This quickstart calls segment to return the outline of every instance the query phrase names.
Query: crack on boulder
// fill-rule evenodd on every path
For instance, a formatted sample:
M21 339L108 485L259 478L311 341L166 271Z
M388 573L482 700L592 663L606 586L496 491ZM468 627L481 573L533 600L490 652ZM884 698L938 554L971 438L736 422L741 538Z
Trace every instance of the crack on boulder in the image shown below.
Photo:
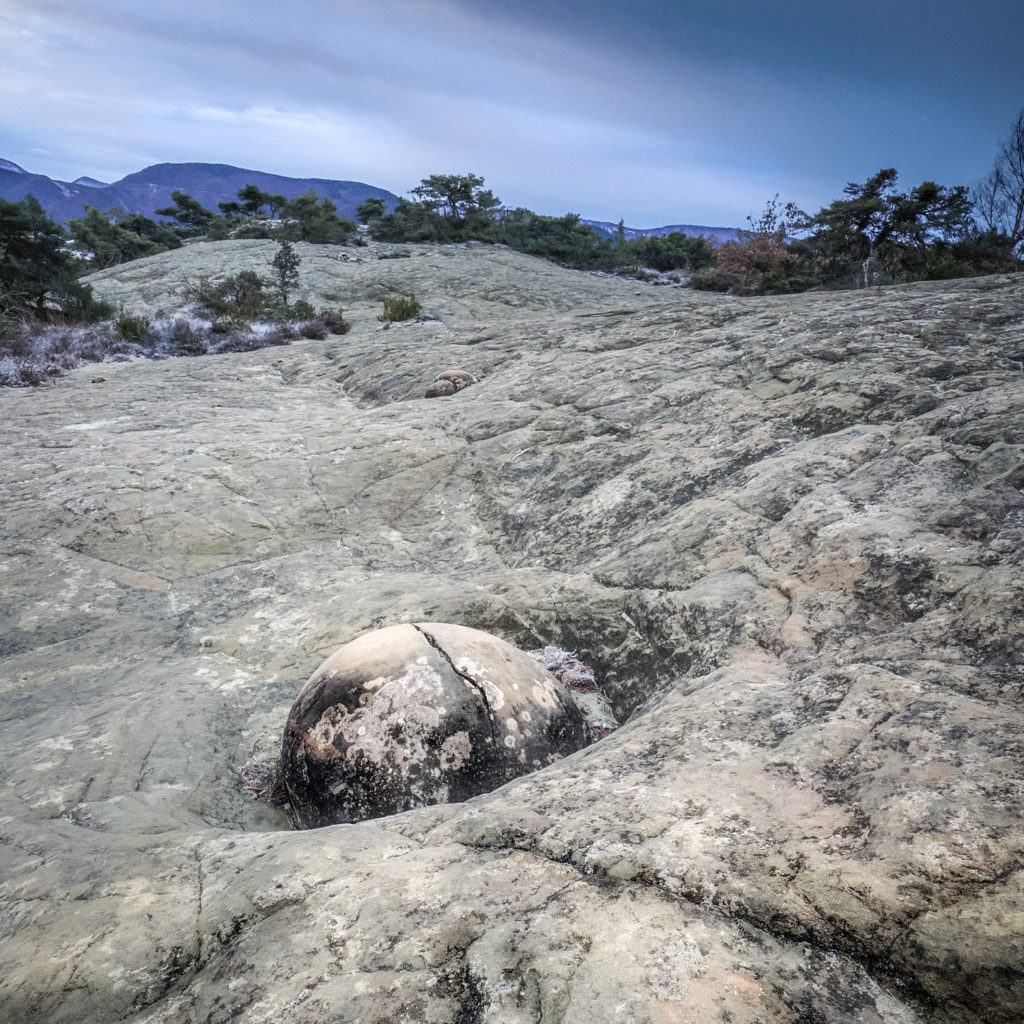
M437 651L454 672L477 692L482 700L493 729L494 715L485 690L474 678L459 669L435 636L425 630L418 624L412 623L413 628L422 635L429 645Z
M497 717L492 708L485 689L477 680L457 667L454 661L435 636L416 623L412 623L413 628L423 636L426 641L444 660L451 668L454 673L471 687L479 696L485 711L492 742L496 751L499 747L502 737Z

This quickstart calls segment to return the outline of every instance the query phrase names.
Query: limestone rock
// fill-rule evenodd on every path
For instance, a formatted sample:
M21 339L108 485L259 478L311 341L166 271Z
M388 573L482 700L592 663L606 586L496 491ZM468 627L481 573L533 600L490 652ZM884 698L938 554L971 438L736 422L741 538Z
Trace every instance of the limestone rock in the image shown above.
M585 721L564 686L523 652L481 631L447 623L418 623L392 626L363 635L340 648L317 669L296 700L284 731L281 769L294 821L302 827L366 820L436 803L458 802L492 790L514 778L552 764L591 742Z
M0 391L0 688L5 720L0 736L0 1007L18 1024L361 1021L616 1024L1019 1024L1024 956L1021 865L1024 860L1024 274L836 293L740 299L596 278L494 247L408 246L409 259L342 263L304 242L299 298L346 309L350 334L261 352L104 365L102 388L86 366L44 389ZM449 621L484 630L525 650L557 646L592 666L622 725L601 742L480 797L304 832L241 788L237 765L280 750L282 726L303 682L344 637L400 623ZM193 245L96 274L96 295L136 313L172 309L183 278L265 267L275 243L250 240ZM412 289L442 321L378 332L379 295ZM480 379L453 402L423 401L425 352L434 366L462 366Z

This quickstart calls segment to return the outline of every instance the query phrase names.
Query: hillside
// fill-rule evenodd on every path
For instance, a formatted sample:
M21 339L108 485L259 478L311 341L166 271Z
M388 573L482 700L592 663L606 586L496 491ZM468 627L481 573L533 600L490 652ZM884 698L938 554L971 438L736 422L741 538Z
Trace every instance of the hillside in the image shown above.
M1024 699L1024 276L1014 275L851 292L742 299L596 277L486 245L370 248L349 263L327 247L301 245L304 297L345 306L350 334L251 353L84 367L46 388L1 392L0 681L6 720L2 743L0 1005L23 1024L110 1020L160 1024L217 1020L629 1024L1017 1024L1024 1001ZM528 648L551 643L590 663L625 725L597 744L483 797L303 833L243 791L237 766L277 750L288 711L304 681L335 647L374 627L420 621L464 623ZM266 266L272 242L194 245L95 275L96 292L134 311L174 310L184 276ZM414 289L428 320L381 329L381 295ZM422 398L435 374L458 367L479 380L450 398Z
M294 178L219 164L197 163L166 163L154 165L109 184L82 177L71 183L56 181L43 175L30 173L9 161L0 161L0 198L16 201L30 194L35 195L51 218L61 223L83 216L86 204L104 210L114 207L152 217L157 209L172 206L171 194L175 189L187 192L209 209L217 211L218 203L235 200L239 189L248 184L255 184L264 191L292 198L312 190L333 200L342 216L354 218L356 208L368 197L384 198L392 206L398 198L386 190L359 182L316 178Z
M737 239L737 229L733 228L686 224L674 224L651 228L642 228L625 227L623 232L626 239L633 239L642 237L661 236L677 233L691 237L704 237L719 244ZM587 220L581 221L606 237L613 237L617 235L618 225L611 222Z

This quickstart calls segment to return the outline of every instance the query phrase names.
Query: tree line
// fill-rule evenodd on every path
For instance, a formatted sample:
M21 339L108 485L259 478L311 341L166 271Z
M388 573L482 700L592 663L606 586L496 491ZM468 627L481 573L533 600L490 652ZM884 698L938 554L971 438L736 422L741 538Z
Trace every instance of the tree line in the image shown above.
M478 241L501 244L578 269L633 272L646 268L687 271L694 287L745 294L795 292L817 287L850 288L909 281L945 279L1018 270L1024 245L1024 109L999 147L992 171L973 188L925 181L905 191L898 188L897 170L885 167L864 181L846 184L842 196L811 215L774 197L735 239L717 246L708 240L679 234L625 239L622 223L611 239L595 232L574 214L550 218L522 208L506 209L478 175L433 175L421 181L392 211L379 199L368 200L356 211L376 240L444 243Z
M904 281L952 278L1020 269L1024 237L1024 109L999 147L990 173L972 188L925 182L901 191L895 168L883 168L862 182L848 183L841 196L812 215L772 198L735 240L716 245L708 239L677 234L626 239L622 224L612 238L597 233L572 212L556 217L504 206L478 175L434 174L422 180L393 210L380 198L367 199L356 212L376 241L444 243L478 241L502 245L579 269L640 273L644 269L687 272L694 287L740 293L794 292L816 287L851 288ZM69 220L66 230L53 222L33 195L17 202L0 199L0 327L13 318L89 319L109 312L78 279L84 273L175 248L188 239L260 238L342 244L362 241L355 222L339 215L334 202L311 191L291 199L248 184L214 213L184 191L171 192L172 204L155 212L163 221L116 209L86 208L85 216Z
M250 183L238 191L238 201L219 202L220 215L211 211L186 192L174 189L171 194L173 205L156 210L154 214L171 220L158 222L138 213L127 213L115 207L103 211L87 205L84 218L68 220L68 233L75 248L84 255L93 269L107 267L180 246L186 239L202 237L209 240L233 238L273 238L281 240L344 244L358 228L354 221L340 216L333 201L312 191L291 199L275 193L266 193Z
M706 238L672 234L626 239L622 225L613 237L601 236L572 213L559 217L542 216L524 208L505 209L477 175L433 175L423 181L390 212L379 198L368 200L356 210L375 240L444 243L475 241L500 244L578 269L626 272L644 269L688 271L695 287L740 293L793 292L815 287L846 288L914 280L951 278L1015 270L1024 231L1006 229L1001 223L979 222L976 199L965 186L944 187L928 180L905 192L897 189L897 171L887 167L861 183L848 183L841 197L811 216L772 197L761 214L733 240L717 246ZM1024 196L1024 176L1019 187Z

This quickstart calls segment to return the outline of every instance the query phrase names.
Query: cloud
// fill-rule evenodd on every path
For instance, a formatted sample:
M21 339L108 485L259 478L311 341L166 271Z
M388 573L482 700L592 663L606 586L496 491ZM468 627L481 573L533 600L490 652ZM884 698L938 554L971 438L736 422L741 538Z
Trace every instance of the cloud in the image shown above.
M832 60L832 52L848 54L852 35L829 2L798 2L773 18L728 0L708 11L656 0L568 2L529 0L301 0L296 3L98 0L0 0L0 83L5 99L0 154L12 160L41 148L52 153L48 165L29 167L66 178L86 174L109 180L158 161L207 160L297 175L355 178L403 192L429 173L474 171L508 202L555 214L573 208L587 216L638 223L675 220L737 222L777 191L807 206L825 202L852 178L892 163L935 178L971 165L979 175L990 157L971 157L988 138L990 150L1015 111L965 89L962 96L936 94L937 73L922 75L922 58L911 46L904 64L886 71L890 42L853 62ZM961 76L984 78L974 67L961 69ZM895 11L889 24L903 25L907 18ZM875 24L871 36L889 38ZM934 43L945 54L946 36Z

